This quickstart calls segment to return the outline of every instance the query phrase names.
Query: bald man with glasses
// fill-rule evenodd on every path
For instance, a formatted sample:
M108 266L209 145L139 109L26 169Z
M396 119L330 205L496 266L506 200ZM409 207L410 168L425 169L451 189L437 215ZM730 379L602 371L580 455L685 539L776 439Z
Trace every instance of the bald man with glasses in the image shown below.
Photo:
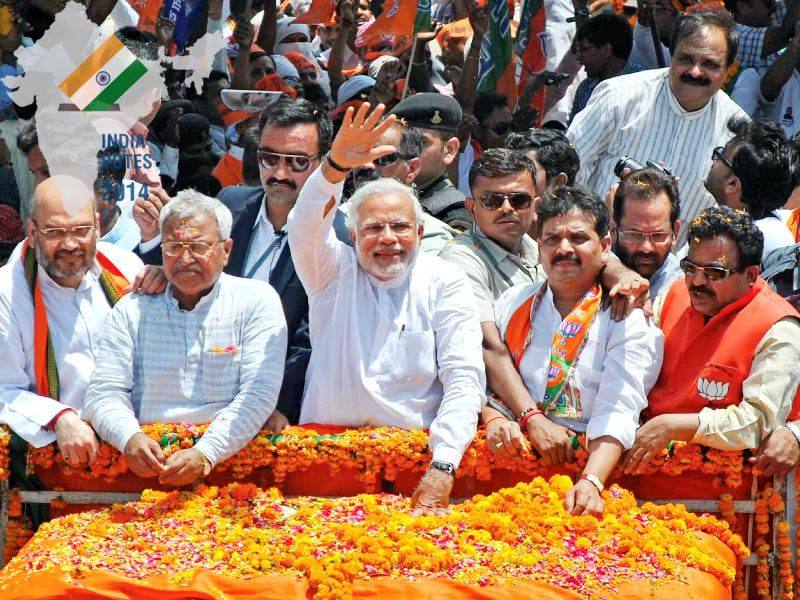
M756 449L773 432L783 427L790 415L800 379L800 316L792 306L772 290L758 274L764 237L747 213L723 206L706 210L690 224L688 232L689 245L688 256L679 263L686 277L674 283L655 304L655 318L665 336L664 359L660 377L648 396L648 406L642 414L647 421L638 429L634 445L627 454L624 465L627 473L640 474L652 458L673 441L689 441L725 450Z

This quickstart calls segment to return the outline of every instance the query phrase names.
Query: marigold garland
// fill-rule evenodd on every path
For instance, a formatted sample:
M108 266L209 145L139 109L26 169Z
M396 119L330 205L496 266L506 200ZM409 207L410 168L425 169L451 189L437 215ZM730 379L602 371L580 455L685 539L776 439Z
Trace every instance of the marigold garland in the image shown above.
M352 581L381 575L395 578L440 577L480 586L506 583L526 578L545 581L590 597L600 597L620 583L633 580L659 582L683 578L687 566L713 575L725 585L732 584L736 570L719 559L707 542L693 534L699 531L719 538L742 561L750 552L724 521L691 513L681 506L646 504L639 509L632 494L614 485L604 493L606 509L602 518L569 516L563 509L564 496L573 484L568 476L553 476L548 484L542 477L454 507L449 516L412 518L407 499L389 495L362 495L355 498L284 498L274 489L264 491L251 484L231 484L222 488L199 486L194 493L145 491L142 501L63 517L46 523L27 548L0 575L1 579L54 567L75 580L98 568L137 580L167 574L175 585L189 585L198 569L210 569L232 577L249 578L265 573L301 573L318 600L351 598Z

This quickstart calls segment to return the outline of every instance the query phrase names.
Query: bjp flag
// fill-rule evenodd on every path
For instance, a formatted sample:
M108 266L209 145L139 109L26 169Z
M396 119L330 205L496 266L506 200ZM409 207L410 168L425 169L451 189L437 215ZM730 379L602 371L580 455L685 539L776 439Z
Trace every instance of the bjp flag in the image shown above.
M519 27L515 41L514 49L521 62L521 73L517 89L520 95L531 80L532 76L544 70L546 65L546 53L543 38L545 32L546 22L543 0L524 0ZM544 111L546 91L546 86L543 86L532 99L531 106L539 110L537 120L533 125L540 126Z
M417 15L417 3L409 0L385 0L383 4L383 11L365 31L363 37L365 41L380 36L401 36L413 34ZM427 5L430 13L430 0L420 0Z

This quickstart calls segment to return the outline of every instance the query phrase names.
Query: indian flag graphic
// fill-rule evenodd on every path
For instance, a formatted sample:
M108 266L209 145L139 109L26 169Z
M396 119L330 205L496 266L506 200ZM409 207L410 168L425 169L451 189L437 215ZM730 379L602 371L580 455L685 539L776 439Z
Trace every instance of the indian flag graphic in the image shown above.
M148 71L146 67L130 50L128 50L117 36L111 36L87 58L83 62L78 68L59 84L60 88L81 111L102 111L107 110Z

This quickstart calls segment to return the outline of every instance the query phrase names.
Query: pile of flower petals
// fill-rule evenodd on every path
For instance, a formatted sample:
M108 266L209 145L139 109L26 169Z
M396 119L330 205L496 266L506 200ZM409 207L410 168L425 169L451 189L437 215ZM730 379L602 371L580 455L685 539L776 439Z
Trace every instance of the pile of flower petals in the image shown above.
M0 597L5 579L17 574L56 568L75 581L98 569L136 580L167 575L174 586L191 585L198 568L237 578L249 578L270 573L303 576L316 598L350 598L353 580L386 576L399 579L442 578L482 586L506 583L525 578L547 582L589 597L600 597L622 582L645 579L656 583L680 577L688 565L715 576L725 586L734 581L735 569L722 560L695 531L718 537L741 560L749 553L738 537L729 532L727 523L711 517L693 515L680 506L648 504L638 509L633 495L615 486L605 492L606 509L601 518L568 516L563 510L563 498L572 483L567 476L554 476L549 483L542 478L455 506L446 517L412 517L407 500L393 495L365 495L349 498L284 498L274 489L262 490L251 484L231 484L223 488L199 486L194 492L145 492L140 502L66 516L45 524L22 552L0 574Z

